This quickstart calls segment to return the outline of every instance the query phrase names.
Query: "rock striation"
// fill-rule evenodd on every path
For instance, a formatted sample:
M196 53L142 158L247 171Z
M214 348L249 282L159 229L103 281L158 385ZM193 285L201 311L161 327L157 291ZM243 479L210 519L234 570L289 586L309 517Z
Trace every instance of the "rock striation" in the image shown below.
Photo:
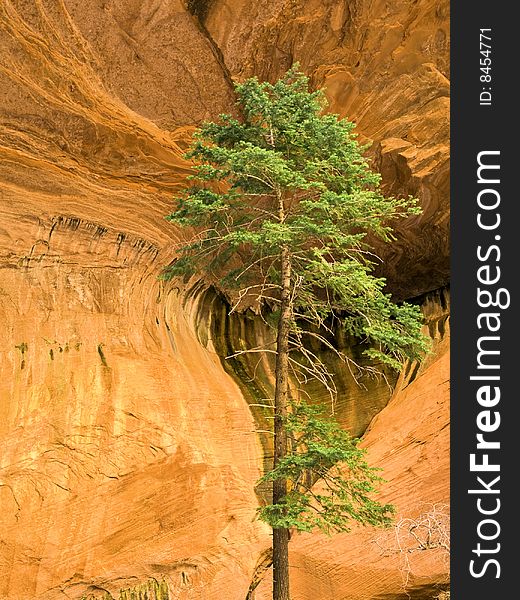
M273 80L297 59L316 85L326 85L332 111L356 120L362 141L373 142L371 155L389 193L418 195L425 213L405 223L385 260L384 273L396 298L417 297L444 286L448 280L448 2L380 2L205 0L34 0L3 0L0 4L0 492L0 598L12 600L57 600L116 592L154 578L168 582L172 597L182 600L245 598L256 562L269 543L269 530L253 519L259 499L254 490L268 446L255 432L260 418L248 407L247 371L223 364L224 349L262 331L255 321L228 322L223 301L214 299L205 287L157 280L161 268L173 259L179 235L164 219L190 167L182 157L194 125L233 110L232 80L255 75ZM420 501L447 501L447 307L442 293L423 304L439 351L417 372L411 368L397 385L397 392L365 436L375 462L385 467L385 497L409 511ZM368 554L369 533L357 532L351 537L293 541L295 599L373 598L384 590L400 594L399 570L386 559ZM352 391L347 376L338 374L345 391L342 398L344 424L361 434L391 396L386 386L374 385L369 396ZM426 559L415 584L443 582L447 572ZM257 600L265 597L267 588L258 588Z

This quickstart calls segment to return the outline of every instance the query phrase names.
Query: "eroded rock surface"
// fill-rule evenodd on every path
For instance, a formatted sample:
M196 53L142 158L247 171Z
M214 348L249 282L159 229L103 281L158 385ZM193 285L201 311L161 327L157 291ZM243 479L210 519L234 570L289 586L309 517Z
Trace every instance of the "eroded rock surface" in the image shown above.
M429 1L386 3L288 2L141 0L4 0L0 5L0 437L0 597L12 600L79 598L86 592L114 592L153 577L167 580L176 599L244 598L256 561L269 542L269 531L253 519L258 500L253 489L263 463L263 449L242 389L224 368L210 345L201 343L201 296L176 282L166 285L156 280L162 266L171 262L178 233L163 219L190 166L181 158L193 125L233 108L231 77L276 77L296 59L317 85L326 85L332 109L357 121L361 138L375 141L372 154L389 192L418 194L425 214L404 224L385 266L392 291L400 297L420 295L447 282L448 4ZM448 498L447 446L440 428L447 418L446 397L439 380L446 375L446 357L434 362L382 412L367 437L375 462L381 463L389 480L385 495L405 508L417 502ZM353 571L358 598L372 598L382 568L387 589L400 589L394 566L362 557L362 569L347 537L312 543L302 538L293 543L295 598L341 598L349 589ZM387 391L375 390L371 397L341 400L360 420L360 430L385 403ZM415 422L410 404L439 417ZM445 576L426 561L424 582ZM351 543L363 546L368 538L358 533Z

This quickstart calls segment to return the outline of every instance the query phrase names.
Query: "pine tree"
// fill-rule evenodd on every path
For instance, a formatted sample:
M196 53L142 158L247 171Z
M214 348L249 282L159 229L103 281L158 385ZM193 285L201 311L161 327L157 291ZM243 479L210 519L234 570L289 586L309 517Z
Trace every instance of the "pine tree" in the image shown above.
M236 85L238 118L221 114L219 123L204 123L197 131L188 157L194 161L194 175L177 201L176 209L167 219L196 233L178 248L178 258L163 272L166 278L182 275L201 275L238 299L235 306L255 302L268 314L277 331L274 346L262 350L275 352L274 429L274 468L262 480L272 482L272 504L259 510L260 517L273 527L273 600L289 600L289 572L288 549L291 528L308 532L316 527L328 532L348 530L351 519L366 524L387 524L392 508L371 498L379 479L376 469L367 466L362 449L336 424L300 398L291 397L289 387L291 374L297 379L316 377L334 395L333 377L308 342L312 338L350 364L353 360L336 349L330 334L337 327L367 343L365 352L376 369L383 364L399 370L406 359L419 360L428 347L421 331L420 309L407 303L396 304L384 290L385 280L372 274L377 259L367 241L367 235L392 243L391 220L418 213L417 200L386 197L379 190L380 176L371 170L353 131L353 123L324 112L326 103L323 91L308 91L308 79L295 66L273 85L253 78ZM321 479L323 489L313 485Z

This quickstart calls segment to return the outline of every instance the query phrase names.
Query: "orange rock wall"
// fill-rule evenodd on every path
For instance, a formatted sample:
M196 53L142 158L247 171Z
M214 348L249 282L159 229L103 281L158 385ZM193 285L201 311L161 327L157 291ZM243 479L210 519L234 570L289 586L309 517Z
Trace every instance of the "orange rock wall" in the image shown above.
M200 344L200 298L175 281L165 286L156 279L161 267L172 259L177 234L164 219L189 168L181 156L194 124L232 109L232 79L255 74L273 79L297 59L316 85L326 85L333 110L356 120L361 138L375 141L372 154L390 192L418 194L425 214L406 223L387 258L386 273L396 296L413 296L444 285L447 280L448 3L418 2L282 2L147 0L3 0L0 4L0 439L0 598L12 600L78 598L86 592L116 591L152 577L168 580L174 598L199 600L244 598L258 554L270 543L267 529L253 520L257 499L252 489L262 467L262 448L252 415L238 386L211 348ZM418 457L411 437L418 428L402 401L391 401L368 436L381 427L373 457L389 468L388 498L399 489L411 497L398 499L406 507L421 498L447 498L446 445L437 445L439 420L424 422L424 456L443 456L430 485L428 461ZM293 542L295 598L342 598L357 557L343 554L347 538L318 543L316 554L303 538ZM447 410L437 382L446 374L437 360L412 384L430 410ZM356 411L372 416L373 398ZM385 578L390 588L399 584L394 575ZM368 570L365 581L374 581L378 571ZM406 391L404 403L419 401Z

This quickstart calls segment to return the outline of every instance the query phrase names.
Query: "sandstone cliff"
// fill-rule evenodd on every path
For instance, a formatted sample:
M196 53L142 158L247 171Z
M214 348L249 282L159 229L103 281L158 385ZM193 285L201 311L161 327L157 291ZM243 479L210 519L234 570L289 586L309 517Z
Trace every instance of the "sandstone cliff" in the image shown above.
M79 598L86 593L114 592L154 577L169 583L174 599L244 599L258 557L269 543L269 531L253 519L258 500L253 487L262 467L263 449L240 371L224 368L218 353L226 344L208 344L209 318L222 313L222 305L206 306L207 296L177 283L158 282L157 271L171 260L177 233L163 219L189 168L181 156L194 124L233 109L232 79L254 75L274 79L297 59L316 85L326 85L332 110L357 121L361 139L374 141L371 153L389 192L419 195L425 212L404 224L384 266L392 292L398 297L413 297L444 286L448 280L448 3L429 0L386 2L198 0L2 0L0 7L0 423L0 597L12 600ZM407 511L418 503L448 500L446 311L439 298L429 313L439 352L407 388L399 391L371 428L365 440L389 480L385 495ZM371 598L385 591L398 597L401 583L397 566L370 550L370 532L325 540L296 539L293 543L294 599ZM345 424L361 433L391 395L383 385L369 395L351 394L346 383L343 399ZM447 574L426 559L416 585L440 582ZM228 323L229 339L240 342L240 327Z

